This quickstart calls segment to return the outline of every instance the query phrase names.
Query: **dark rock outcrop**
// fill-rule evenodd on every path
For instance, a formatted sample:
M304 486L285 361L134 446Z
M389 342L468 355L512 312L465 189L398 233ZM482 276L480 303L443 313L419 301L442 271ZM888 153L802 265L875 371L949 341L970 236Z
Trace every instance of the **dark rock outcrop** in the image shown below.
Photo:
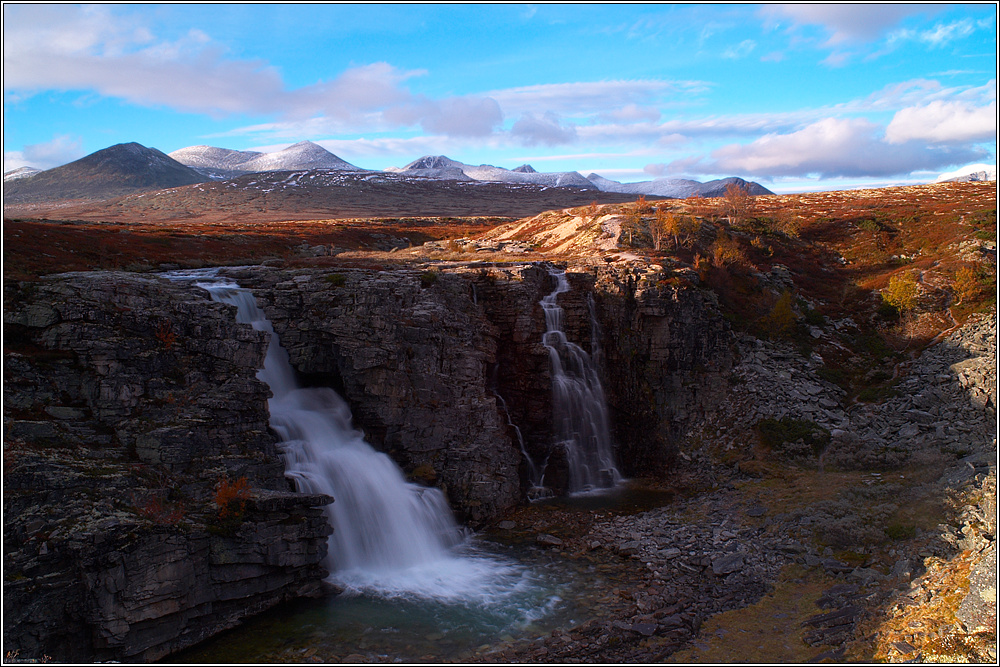
M267 425L267 387L254 377L266 351L266 336L236 323L232 308L210 302L204 291L125 273L82 273L5 286L4 485L4 645L22 658L51 657L59 661L152 660L197 642L283 600L319 592L330 527L321 508L332 499L292 493L283 477L283 464ZM235 504L219 506L219 488L236 488Z
M131 273L69 273L5 286L5 643L31 658L45 653L61 660L152 660L190 645L284 599L319 592L329 528L321 508L331 498L293 493L267 422L268 388L255 377L266 351L267 335L236 323L234 308L211 301L201 289ZM527 488L518 430L531 456L552 466L548 480L560 479L558 456L552 455L550 360L541 338L546 326L539 301L555 287L547 266L527 264L503 268L468 265L441 270L285 270L262 267L224 270L256 294L304 384L331 386L346 399L370 444L391 455L413 480L441 487L461 519L475 526L494 520L519 502ZM727 330L705 293L662 283L655 269L600 267L567 273L573 289L560 296L568 338L595 354L603 370L620 466L626 475L642 474L669 464L677 450L672 436L713 410L721 398L718 386L730 363ZM227 487L236 505L219 501ZM243 477L249 488L234 492Z
M376 448L386 451L408 472L430 466L461 517L475 524L494 518L515 504L527 487L517 430L530 456L538 463L551 458L547 481L559 491L560 465L552 450L550 359L542 340L545 320L539 303L556 285L546 265L523 265L510 267L461 267L441 272L352 270L335 273L311 270L283 272L257 268L230 273L254 290L304 381L332 386L350 403L356 422ZM601 266L591 272L568 272L573 289L560 296L568 338L600 357L620 462L626 475L642 474L670 463L677 451L673 440L695 419L705 418L723 398L725 376L731 364L728 330L708 296L698 290L658 284L659 273Z

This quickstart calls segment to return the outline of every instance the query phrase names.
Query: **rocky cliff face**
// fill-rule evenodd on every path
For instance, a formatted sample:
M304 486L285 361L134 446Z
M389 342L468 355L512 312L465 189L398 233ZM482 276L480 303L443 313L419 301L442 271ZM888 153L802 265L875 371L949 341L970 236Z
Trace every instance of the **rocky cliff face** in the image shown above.
M495 363L499 330L484 318L473 300L469 282L456 275L405 271L286 272L261 269L229 272L254 291L303 382L334 387L351 405L355 423L375 448L388 453L415 481L441 486L462 518L475 524L493 518L519 501L518 452L512 447L494 397L485 383L489 366Z
M292 494L283 478L283 464L267 426L267 387L254 378L267 346L264 336L236 322L231 308L209 302L204 291L125 273L73 274L5 287L4 478L4 646L26 658L48 656L60 661L151 660L188 646L284 599L318 592L329 529L321 507L331 499ZM219 484L235 486L244 477L248 488L227 509L217 505Z
M550 359L541 339L546 327L539 301L556 287L547 266L524 265L506 268L460 267L441 273L412 271L285 272L254 268L231 274L253 289L304 381L329 385L344 395L372 445L391 454L414 479L441 485L463 519L475 524L492 519L514 505L528 488L520 442L537 464L551 458L545 481L560 493L566 473L552 448ZM726 374L731 364L728 329L704 292L657 284L657 272L603 267L567 273L573 290L560 296L568 338L599 357L621 466L626 475L641 474L670 463L676 452L675 438L691 420L711 413L722 399Z
M65 660L151 660L188 646L286 598L318 592L329 529L320 509L330 498L296 494L290 488L267 421L267 387L254 377L266 350L266 336L236 322L234 308L212 302L197 288L127 273L79 273L5 287L5 643L27 656L46 654ZM500 516L521 500L527 489L521 443L540 462L551 454L551 380L540 300L556 286L547 267L527 264L515 267L456 266L443 271L229 269L226 273L255 292L304 384L331 386L344 396L372 446L389 453L413 480L443 488L460 519L477 526ZM560 296L568 338L596 354L603 369L621 469L628 476L670 463L676 449L672 436L716 408L730 360L727 331L709 300L699 291L657 284L656 272L600 267L568 274L573 290ZM556 456L546 480L558 489L561 470ZM236 505L219 500L228 488ZM249 488L238 494L241 477Z

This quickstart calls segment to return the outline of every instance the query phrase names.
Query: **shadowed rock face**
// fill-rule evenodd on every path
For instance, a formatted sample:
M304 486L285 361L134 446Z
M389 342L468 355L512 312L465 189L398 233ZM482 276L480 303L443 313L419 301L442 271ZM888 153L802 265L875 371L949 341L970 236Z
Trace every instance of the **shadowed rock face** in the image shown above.
M93 272L61 275L5 286L5 620L5 644L29 657L46 653L60 660L152 660L191 645L285 599L319 591L329 527L321 509L331 498L296 494L283 477L283 463L267 424L267 387L255 377L266 350L266 335L236 323L233 308L212 302L201 289L128 273ZM475 526L492 521L521 501L527 489L523 458L510 423L521 429L527 450L540 462L551 453L551 379L540 300L554 288L546 266L524 265L507 269L460 267L432 275L416 271L239 269L226 272L255 293L304 383L331 386L344 396L371 445L390 454L413 480L441 487L460 519ZM589 273L568 273L573 290L559 296L568 337L600 357L621 471L630 476L669 464L676 450L671 437L720 401L716 387L729 365L728 334L712 305L697 290L662 289L638 270L602 267ZM245 476L250 489L244 503L222 512L217 491ZM555 455L549 480L557 489L563 472Z
M283 464L267 425L267 387L254 377L267 349L264 336L236 322L230 309L208 301L204 291L125 273L82 273L5 286L4 645L25 658L49 656L59 661L153 660L197 642L283 600L318 593L330 528L321 509L331 498L293 494L283 478ZM246 477L251 494L225 517L216 501L217 484Z
M507 420L517 426L533 459L540 463L553 453L550 357L541 340L546 327L539 301L554 288L546 266L523 265L510 268L463 269L441 274L430 285L418 271L377 272L356 270L340 273L306 270L290 273L254 268L235 275L253 289L304 380L336 388L351 405L356 423L375 447L390 453L407 472L430 466L462 519L476 524L493 519L518 501L527 488L520 447ZM690 421L702 418L722 400L730 359L728 328L700 291L660 288L639 272L601 266L592 273L567 273L573 289L560 295L568 338L600 357L619 462L626 476L641 474L670 464L676 452L675 439ZM555 454L546 480L561 492L565 475ZM600 333L595 351L593 314Z

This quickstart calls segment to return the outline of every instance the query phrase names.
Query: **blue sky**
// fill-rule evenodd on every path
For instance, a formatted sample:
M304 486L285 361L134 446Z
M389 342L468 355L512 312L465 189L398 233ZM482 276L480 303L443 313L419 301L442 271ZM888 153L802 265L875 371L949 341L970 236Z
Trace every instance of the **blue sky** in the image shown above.
M4 5L4 172L23 165L49 169L113 144L133 141L168 152L199 143L240 150L273 151L308 138L363 169L401 166L421 156L442 154L464 162L513 168L527 161L540 171L577 170L627 182L662 177L714 178L734 175L761 182L777 192L930 181L940 173L971 164L996 164L996 4L709 5L513 4L443 5L393 4L215 4Z

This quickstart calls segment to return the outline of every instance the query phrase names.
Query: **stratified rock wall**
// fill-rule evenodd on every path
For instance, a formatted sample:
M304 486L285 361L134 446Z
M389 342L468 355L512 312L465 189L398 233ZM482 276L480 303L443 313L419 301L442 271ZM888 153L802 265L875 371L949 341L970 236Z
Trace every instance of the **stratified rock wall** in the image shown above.
M131 274L95 272L50 277L37 282L5 285L4 460L4 647L27 659L49 656L57 661L152 660L199 641L285 599L318 592L330 528L321 509L331 498L292 494L283 475L284 466L268 428L267 387L255 378L266 351L267 336L235 322L235 309L211 302L204 290ZM225 517L216 503L216 484L247 478L248 492L243 504Z
M711 417L726 400L729 375L733 364L732 333L719 313L712 293L662 282L656 269L609 268L598 270L595 289L598 318L601 325L605 384L619 456L625 475L647 474L670 464L677 454L677 443L691 424Z
M5 643L28 658L47 654L61 660L150 660L195 643L281 600L318 591L329 528L320 507L330 498L295 494L283 474L283 463L268 425L267 387L255 377L265 355L267 336L235 321L235 308L212 302L200 288L127 273L66 274L5 287L5 589ZM413 480L443 489L460 519L475 526L494 521L522 500L527 487L519 433L536 463L552 458L547 481L559 490L560 464L552 451L550 359L541 339L546 326L539 301L556 287L547 265L466 266L426 272L410 269L289 270L258 267L223 271L254 292L304 383L332 386L350 403L356 425L374 447L390 454ZM631 476L668 465L677 449L673 439L692 420L710 414L720 400L720 379L729 367L728 332L710 300L699 290L661 285L653 269L599 267L567 272L573 290L560 295L568 338L596 356L605 381L620 469ZM220 510L216 490L245 476L250 494L235 516Z
M483 317L468 281L454 274L411 271L282 272L258 269L229 273L253 290L303 381L333 386L350 404L355 422L375 448L387 452L416 481L441 486L461 518L475 524L495 518L519 501L518 453L486 382L488 368L495 363L499 330Z
M413 478L443 487L461 518L474 524L494 519L515 504L527 488L518 430L529 454L539 466L550 457L552 444L550 355L542 343L546 323L539 302L556 287L547 265L524 264L505 267L458 267L442 272L355 270L341 271L249 269L227 272L253 290L304 381L332 386L351 404L356 423L375 447L389 453ZM644 474L669 464L676 452L675 440L694 419L704 419L724 398L726 375L731 367L730 334L710 297L696 289L657 284L659 271L612 267L568 271L571 290L559 296L568 338L598 357L610 407L619 462L627 475ZM560 462L551 459L545 482L560 491Z

